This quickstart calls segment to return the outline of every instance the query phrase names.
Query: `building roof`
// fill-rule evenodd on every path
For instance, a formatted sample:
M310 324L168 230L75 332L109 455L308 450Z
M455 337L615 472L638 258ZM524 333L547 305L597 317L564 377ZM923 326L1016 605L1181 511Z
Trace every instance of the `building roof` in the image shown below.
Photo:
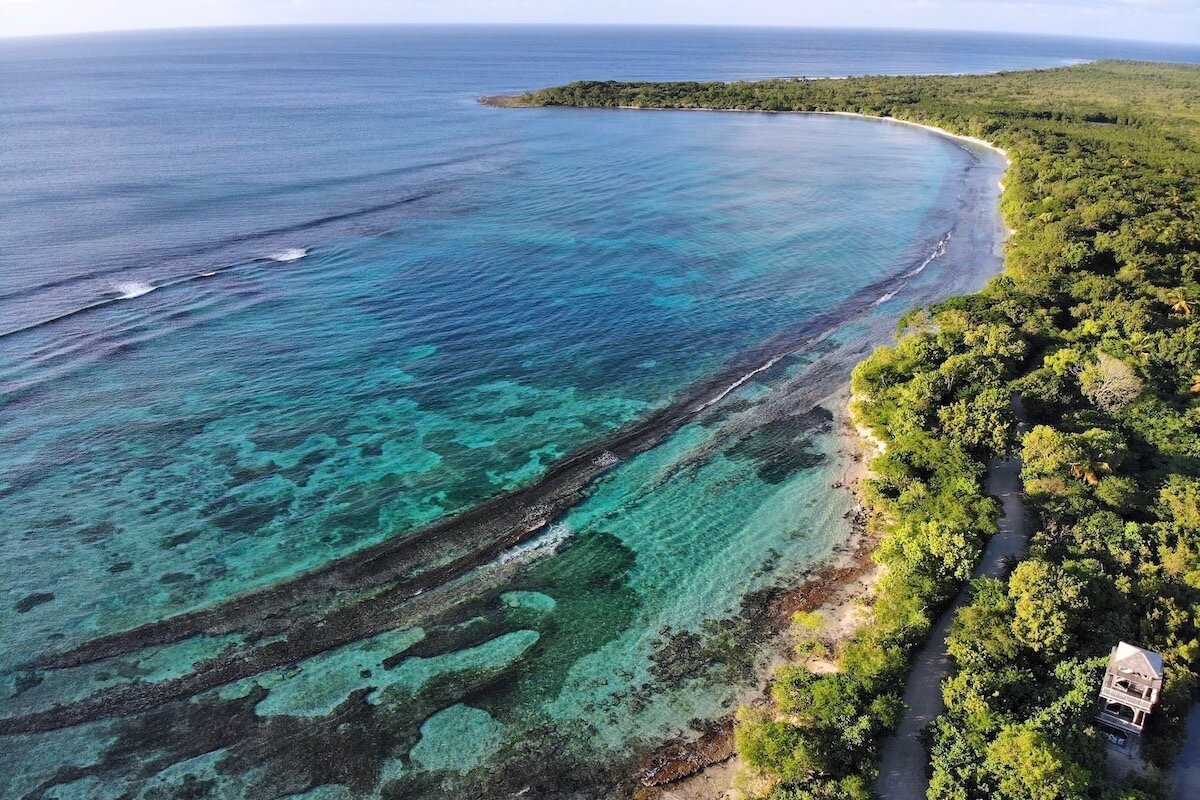
M1132 671L1147 677L1162 679L1164 674L1163 669L1163 663L1161 655L1122 641L1114 648L1110 661L1110 668Z

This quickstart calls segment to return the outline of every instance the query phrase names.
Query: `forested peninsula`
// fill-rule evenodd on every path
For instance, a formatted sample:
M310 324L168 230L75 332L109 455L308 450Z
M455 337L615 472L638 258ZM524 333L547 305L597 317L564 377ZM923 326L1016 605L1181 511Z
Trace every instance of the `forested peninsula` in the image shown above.
M757 789L770 798L868 798L878 769L878 744L902 713L901 694L914 648L925 639L939 612L969 579L982 546L995 529L999 505L983 491L987 461L1017 453L1035 530L1027 551L1003 579L977 579L949 634L955 672L943 688L948 711L932 725L930 799L1150 799L1165 791L1160 772L1181 740L1181 720L1200 691L1200 67L1128 62L1098 62L1064 68L974 76L884 77L720 83L581 82L488 102L500 105L858 113L920 123L993 142L1011 157L1000 208L1012 229L1003 272L979 292L906 314L894 345L875 350L852 374L856 418L886 444L864 489L880 544L874 557L886 568L867 625L837 653L838 672L818 675L801 666L784 667L774 676L771 709L740 711L735 735L742 759L763 778ZM1107 774L1104 743L1094 722L1096 694L1110 649L1121 638L1164 655L1166 691L1146 733L1149 774L1119 780ZM1020 398L1029 424L1017 429L1012 398Z

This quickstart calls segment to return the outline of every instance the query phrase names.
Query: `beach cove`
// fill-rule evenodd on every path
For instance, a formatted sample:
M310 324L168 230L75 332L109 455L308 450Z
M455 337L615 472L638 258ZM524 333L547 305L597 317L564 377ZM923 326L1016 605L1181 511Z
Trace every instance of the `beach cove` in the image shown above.
M875 586L885 569L872 558L880 540L878 529L868 530L870 507L863 502L861 481L871 477L870 460L886 451L886 443L854 414L854 406L864 400L845 389L825 400L841 433L835 453L843 474L833 487L847 490L856 501L844 518L852 521L847 539L816 573L805 571L805 582L782 597L773 608L774 653L761 673L761 681L742 695L739 708L770 709L770 682L775 670L785 665L796 665L817 675L838 672L838 655L870 618ZM770 783L755 778L738 755L734 739L735 714L697 727L697 733L668 743L643 759L632 776L638 798L662 797L671 800L709 800L729 796L740 796L754 785L763 792ZM1006 169L1012 162L1005 150L984 139L901 118L840 111L765 111L752 109L619 105L614 111L703 111L723 113L825 115L911 126L993 153L1003 159ZM520 96L480 97L480 103L501 108L531 108ZM916 778L892 789L899 795L923 793L928 783L918 789ZM929 645L945 659L942 636ZM1002 194L1005 187L1002 174L996 185ZM1015 232L1007 227L998 242ZM966 590L957 604L966 603Z
M203 783L219 794L363 796L444 791L598 791L629 778L632 764L671 738L696 739L754 689L774 654L780 621L807 601L801 586L847 544L855 502L845 490L844 385L851 366L890 335L905 309L976 289L999 268L998 182L1005 166L995 154L904 129L837 117L700 120L694 114L598 123L588 112L530 112L529 121L505 122L469 98L471 114L518 137L607 136L552 156L520 147L480 175L463 166L410 168L422 185L383 186L350 217L322 211L318 226L278 225L240 254L232 244L164 254L151 275L118 259L54 290L116 292L104 308L9 307L17 328L68 315L4 339L7 408L56 411L56 397L100 376L62 430L89 449L30 439L34 416L7 433L37 457L7 467L6 499L28 514L57 511L52 498L64 453L80 501L109 511L28 518L57 559L53 577L17 560L5 619L20 645L5 650L5 791L78 797ZM224 369L171 395L132 380L194 356ZM565 176L601 197L628 197L607 216L569 199L537 194ZM681 160L655 172L653 141L690 142ZM421 316L422 283L450 299ZM171 487L204 487L199 511ZM467 226L504 264L453 232ZM509 228L514 208L542 224ZM453 374L460 363L484 365L484 375ZM618 259L651 241L646 261ZM518 264L561 265L522 277ZM216 721L242 720L233 740ZM290 377L296 351L312 365ZM455 295L463 278L487 289ZM171 737L158 736L166 719L181 720ZM305 329L327 336L324 346L310 346ZM822 185L826 166L847 183ZM44 357L45 372L22 359Z
M977 293L948 300L913 317L894 345L877 348L853 370L854 419L884 445L865 484L870 527L881 535L876 559L883 568L868 621L838 651L834 670L787 664L774 673L770 705L739 709L735 734L752 796L867 796L871 783L883 797L953 796L1025 798L1048 787L1054 796L1082 796L1110 790L1157 796L1186 792L1188 755L1175 757L1195 695L1195 614L1155 621L1152 609L1167 605L1197 608L1194 564L1197 494L1193 435L1163 441L1157 432L1174 423L1193 432L1200 375L1194 351L1156 360L1145 346L1192 337L1194 273L1186 264L1197 237L1164 243L1158 223L1192 218L1189 171L1175 165L1196 162L1194 96L1198 72L1192 65L1105 61L1068 68L982 76L866 77L835 81L781 79L756 82L576 82L501 101L505 106L859 112L908 120L1003 143L1017 159L1003 208L1016 233L1006 250L1005 275ZM1096 672L1119 638L1153 647L1173 677L1152 725L1139 733L1134 759L1107 745L1093 700ZM1081 365L1064 383L1053 378L1062 358ZM821 626L804 614L796 619L797 635ZM1118 398L1107 394L1114 374L1126 383ZM1137 558L1116 542L1139 539ZM1134 325L1135 309L1155 310ZM1086 461L1100 447L1105 462ZM1054 762L1048 772L1029 765Z

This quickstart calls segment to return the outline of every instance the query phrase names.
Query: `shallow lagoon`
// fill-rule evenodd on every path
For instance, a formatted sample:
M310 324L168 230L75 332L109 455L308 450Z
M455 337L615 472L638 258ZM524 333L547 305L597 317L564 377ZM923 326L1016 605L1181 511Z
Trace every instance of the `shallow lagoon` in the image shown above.
M762 668L770 602L845 540L850 497L830 487L842 477L831 401L855 360L912 304L976 287L997 265L996 158L913 128L839 117L499 110L475 106L470 96L394 86L389 63L337 53L306 72L266 54L230 62L206 85L213 117L181 123L219 154L232 133L262 135L261 158L239 155L226 173L199 162L177 175L177 154L143 154L141 180L94 217L81 216L70 242L39 250L23 286L6 288L5 329L35 326L0 339L0 502L4 503L2 713L11 727L0 760L0 794L22 796L423 796L590 791L626 774L628 757L726 714ZM520 533L520 543L485 558L469 535L413 554L396 574L353 566L356 552L404 538L513 489L536 487L552 463L688 396L688 389L741 359L755 375L670 427L648 451L612 460L569 508ZM449 137L378 106L322 108L313 97L344 95L347 81L375 103L412 99L418 116L442 105ZM87 648L159 619L194 612L190 633L89 656ZM257 99L236 90L247 71L266 80L285 120L307 117L311 129L258 130ZM108 62L108 103L134 105L146 73ZM351 564L317 594L287 593L293 579L342 557ZM68 726L42 732L10 732L60 704L80 710ZM149 104L109 144L120 145L166 111ZM163 59L163 80L195 68L192 52ZM230 611L223 599L269 592L253 614ZM259 232L238 240L221 226ZM293 178L279 173L288 147Z

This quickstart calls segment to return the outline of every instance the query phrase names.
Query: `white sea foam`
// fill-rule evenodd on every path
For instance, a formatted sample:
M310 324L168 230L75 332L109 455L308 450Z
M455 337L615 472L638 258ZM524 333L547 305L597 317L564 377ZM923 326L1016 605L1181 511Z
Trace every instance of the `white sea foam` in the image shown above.
M120 299L132 299L148 293L157 288L147 283L138 281L128 281L115 284L113 287L119 294Z
M947 232L947 234L939 241L931 254L919 265L904 276L911 277L920 273L933 261L946 253L947 246L952 236L952 232Z
M600 455L593 459L593 464L600 467L607 468L615 465L620 462L620 459L614 454L609 451L605 450Z
M739 388L756 375L774 366L783 356L782 354L772 357L769 361L753 370L732 383L716 396L703 403L694 410L698 412L703 410L722 400L732 392Z
M268 256L272 260L279 262L290 262L302 259L308 254L307 248L290 248L274 253Z
M554 551L558 546L572 535L572 531L564 523L550 525L546 533L536 538L518 545L500 554L495 563L502 565L515 561L525 561Z
M897 290L893 290L886 293L881 296L875 301L874 300L874 305L880 305L892 299L897 294Z

